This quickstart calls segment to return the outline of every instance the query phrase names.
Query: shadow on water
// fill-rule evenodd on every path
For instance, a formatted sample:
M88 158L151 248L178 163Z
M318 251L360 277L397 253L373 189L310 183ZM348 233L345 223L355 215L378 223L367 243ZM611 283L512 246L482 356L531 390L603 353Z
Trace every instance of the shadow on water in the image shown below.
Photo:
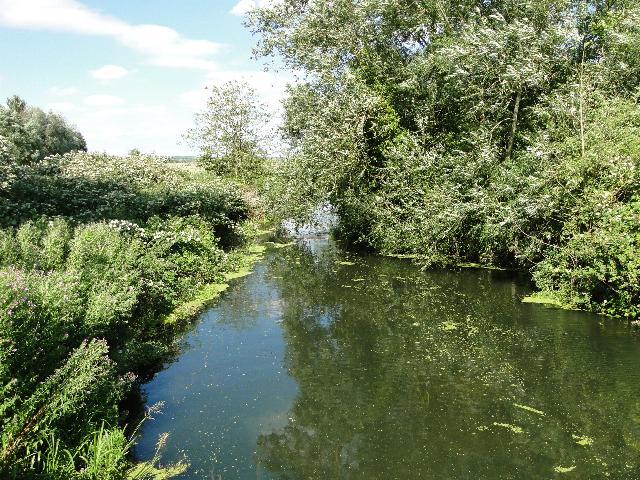
M150 402L167 400L165 414L147 425L138 450L141 458L148 458L157 432L170 431L172 447L165 460L177 459L184 452L193 464L185 478L262 479L408 479L635 478L640 478L640 374L637 367L640 345L636 335L618 322L583 313L562 311L519 302L528 291L527 282L509 273L479 270L423 272L408 261L344 253L326 240L314 240L269 252L254 274L233 287L186 338L184 354L144 388Z

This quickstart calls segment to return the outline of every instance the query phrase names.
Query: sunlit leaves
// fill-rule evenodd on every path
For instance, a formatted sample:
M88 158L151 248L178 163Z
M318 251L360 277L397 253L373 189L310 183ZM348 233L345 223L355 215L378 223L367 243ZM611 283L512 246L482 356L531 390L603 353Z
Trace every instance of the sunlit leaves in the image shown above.
M266 107L259 102L256 91L247 84L238 82L230 82L221 86L213 86L205 109L195 115L195 126L185 134L186 141L201 151L200 163L207 169L221 175L231 176L239 179L248 180L260 174L268 137Z

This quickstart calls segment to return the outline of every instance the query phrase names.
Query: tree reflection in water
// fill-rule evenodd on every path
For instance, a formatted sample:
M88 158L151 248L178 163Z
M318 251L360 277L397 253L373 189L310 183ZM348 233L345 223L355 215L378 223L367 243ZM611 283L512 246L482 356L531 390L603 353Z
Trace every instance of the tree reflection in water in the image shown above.
M423 272L411 262L363 256L348 258L324 241L315 241L267 257L269 276L280 290L284 334L287 344L286 367L300 387L285 428L258 437L257 464L277 478L295 479L538 478L571 475L575 478L640 478L640 376L636 367L640 349L636 338L621 325L589 315L520 304L519 300L526 292L526 284L509 273L475 270L459 272Z

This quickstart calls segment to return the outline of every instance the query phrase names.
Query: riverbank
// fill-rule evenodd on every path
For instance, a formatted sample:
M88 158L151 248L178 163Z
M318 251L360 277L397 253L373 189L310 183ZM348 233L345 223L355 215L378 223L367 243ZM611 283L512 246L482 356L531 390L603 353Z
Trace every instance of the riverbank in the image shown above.
M578 308L574 305L565 301L562 301L556 292L549 292L539 291L525 296L521 298L522 303L538 304L565 310L584 311L588 310ZM494 271L527 273L521 270L505 268L490 264L463 262L454 264L447 268L468 269L476 269ZM419 263L422 256L415 254L394 254L380 254L381 256L389 258L408 259ZM608 314L599 313L602 315L612 318L625 318L620 315ZM638 322L632 321L633 326L639 326ZM529 275L529 279L532 280L531 275Z
M234 252L236 259L236 268L223 274L223 282L211 283L204 285L194 294L192 299L177 306L163 321L167 325L176 325L178 326L190 323L204 310L210 305L217 300L220 295L229 288L229 282L233 280L241 278L251 274L256 263L262 259L265 247L260 244L260 240L254 237L244 246Z
M98 479L155 478L157 463L133 467L129 454L132 445L129 413L124 406L131 391L177 351L176 341L200 310L219 293L230 279L246 274L259 257L260 248L251 245L255 228L248 223L250 212L239 186L198 171L175 171L161 158L139 155L124 157L79 153L58 157L33 165L6 164L10 174L0 190L0 210L5 228L0 230L0 444L0 472L5 479L43 475L53 478L93 478ZM185 469L185 463L177 463L164 472L166 478Z

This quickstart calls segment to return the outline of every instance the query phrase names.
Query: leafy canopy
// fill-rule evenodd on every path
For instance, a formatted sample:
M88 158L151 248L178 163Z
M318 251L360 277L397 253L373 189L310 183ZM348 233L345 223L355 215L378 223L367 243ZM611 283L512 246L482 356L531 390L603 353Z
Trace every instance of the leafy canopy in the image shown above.
M246 83L233 81L220 86L212 86L206 108L195 115L195 126L185 134L186 141L201 151L200 164L207 169L217 174L247 180L260 172L265 154L267 114L265 106L258 101L257 92Z
M62 117L52 112L47 113L38 107L28 106L24 100L17 96L8 98L5 106L0 105L0 161L11 159L19 164L29 164L38 163L48 156L67 153L73 151L86 151L87 147L84 137Z

